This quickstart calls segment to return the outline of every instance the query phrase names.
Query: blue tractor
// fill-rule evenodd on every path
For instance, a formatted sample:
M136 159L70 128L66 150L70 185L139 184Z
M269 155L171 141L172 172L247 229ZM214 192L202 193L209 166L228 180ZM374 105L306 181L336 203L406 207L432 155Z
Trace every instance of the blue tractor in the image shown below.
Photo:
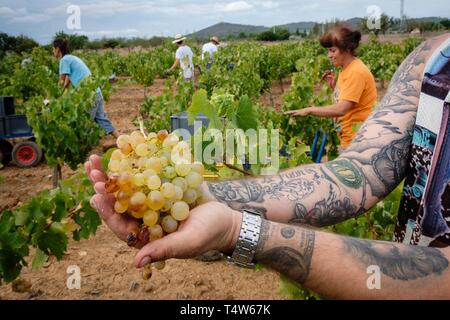
M14 97L1 97L0 99L0 163L4 165L8 164L12 160L17 166L25 168L36 166L42 160L43 154L42 150L34 141L35 139L31 127L27 124L27 119L25 115L15 114Z

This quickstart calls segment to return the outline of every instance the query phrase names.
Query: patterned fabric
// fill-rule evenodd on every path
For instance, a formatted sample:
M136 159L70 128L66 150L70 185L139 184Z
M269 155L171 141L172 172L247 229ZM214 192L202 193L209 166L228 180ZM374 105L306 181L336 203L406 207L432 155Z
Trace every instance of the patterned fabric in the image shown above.
M426 67L421 91L416 122L414 129L411 150L411 156L408 168L393 241L416 245L439 247L445 247L450 245L450 92L450 39L433 54Z

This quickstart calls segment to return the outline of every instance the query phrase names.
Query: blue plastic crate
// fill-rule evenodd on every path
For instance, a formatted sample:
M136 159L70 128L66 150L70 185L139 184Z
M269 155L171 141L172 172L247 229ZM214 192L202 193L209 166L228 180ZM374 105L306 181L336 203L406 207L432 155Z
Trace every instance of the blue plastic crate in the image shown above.
M0 96L0 117L3 117L13 115L15 114L15 111L14 98L9 96Z
M189 125L188 118L188 113L186 112L182 112L171 116L171 132L172 132L178 129L185 129L189 131L191 135L194 135L194 125ZM200 122L202 126L208 127L209 123L209 121L208 117L201 113L198 113L195 119L196 122Z
M32 135L32 128L28 125L26 116L24 115L11 115L13 116L8 116L4 117L5 124L6 130L6 134L12 136L23 136Z
M5 136L6 134L6 127L5 122L3 117L0 117L0 136Z

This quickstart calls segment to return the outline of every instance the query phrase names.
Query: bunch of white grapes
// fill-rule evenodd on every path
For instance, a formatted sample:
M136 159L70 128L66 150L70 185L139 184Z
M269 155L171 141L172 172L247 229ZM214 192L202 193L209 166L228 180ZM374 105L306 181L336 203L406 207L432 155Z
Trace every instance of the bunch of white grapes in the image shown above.
M108 167L106 188L107 192L114 194L116 199L114 209L117 214L126 214L142 221L142 227L137 237L144 242L153 241L177 230L180 222L188 218L190 210L198 203L201 197L201 186L203 182L204 167L202 163L194 162L189 144L180 140L176 134L169 134L166 130L162 130L157 133L144 134L140 131L135 131L128 135L120 135L117 140L117 149L112 152ZM151 264L144 271L144 278L148 279L151 275ZM158 269L163 269L164 262L156 262L152 265Z

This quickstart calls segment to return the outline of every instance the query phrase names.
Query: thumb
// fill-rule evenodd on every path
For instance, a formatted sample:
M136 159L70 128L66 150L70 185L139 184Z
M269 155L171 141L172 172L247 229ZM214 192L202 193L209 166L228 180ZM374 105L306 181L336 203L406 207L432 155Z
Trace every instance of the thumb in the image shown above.
M152 241L139 250L135 257L135 266L138 268L142 268L146 264L150 262L163 261L172 258L184 258L190 256L189 252L192 252L192 241L187 241L183 238L183 234L180 230L175 232L167 235L160 239ZM183 246L183 250L180 250L181 246Z

